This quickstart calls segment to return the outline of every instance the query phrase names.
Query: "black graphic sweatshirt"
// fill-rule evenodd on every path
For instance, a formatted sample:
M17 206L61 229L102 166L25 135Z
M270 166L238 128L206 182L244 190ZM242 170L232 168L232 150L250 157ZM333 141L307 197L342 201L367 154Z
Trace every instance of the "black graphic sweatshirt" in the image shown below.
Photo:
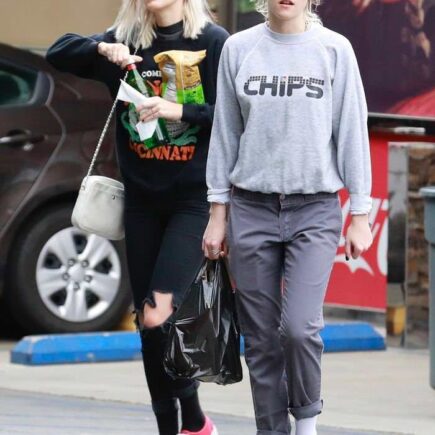
M197 39L186 39L183 35L183 22L167 27L156 27L157 36L151 47L145 50L140 49L137 54L143 58L143 62L137 64L138 70L155 94L159 95L162 88L162 74L153 57L160 53L172 50L179 50L196 52L206 50L206 56L198 66L201 78L205 102L200 104L192 103L183 104L182 125L185 131L168 144L150 148L140 139L134 126L138 121L134 108L123 102L117 102L117 152L120 169L124 181L134 183L150 193L164 193L173 190L205 187L205 173L210 135L216 97L217 72L221 51L228 34L223 28L211 23L207 24ZM110 62L98 53L99 42L116 43L113 30L108 32L87 37L74 34L66 34L54 43L47 53L47 59L55 68L78 76L103 82L107 85L113 98L117 96L120 81L126 73L120 67ZM134 49L130 47L133 54Z

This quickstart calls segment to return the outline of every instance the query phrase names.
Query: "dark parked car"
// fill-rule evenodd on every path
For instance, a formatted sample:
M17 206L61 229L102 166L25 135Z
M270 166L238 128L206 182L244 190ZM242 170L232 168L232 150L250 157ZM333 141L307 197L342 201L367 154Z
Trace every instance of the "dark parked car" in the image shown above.
M0 302L27 332L66 332L99 330L114 327L126 311L129 301L123 245L81 232L71 226L70 217L81 181L85 174L110 108L110 98L105 88L96 83L60 73L51 68L41 56L0 44ZM109 176L116 176L113 127L101 151L96 172Z

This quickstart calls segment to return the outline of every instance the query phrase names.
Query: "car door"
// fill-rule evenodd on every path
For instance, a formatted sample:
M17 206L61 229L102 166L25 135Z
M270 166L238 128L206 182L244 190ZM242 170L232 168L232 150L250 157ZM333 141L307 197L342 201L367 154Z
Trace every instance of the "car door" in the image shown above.
M20 204L29 192L33 185L40 175L62 138L62 128L56 114L49 106L53 85L50 76L34 67L29 62L23 63L22 51L16 50L18 60L14 60L11 54L15 52L8 47L8 58L4 57L0 48L0 233L7 223L19 210ZM38 57L29 54L29 59Z

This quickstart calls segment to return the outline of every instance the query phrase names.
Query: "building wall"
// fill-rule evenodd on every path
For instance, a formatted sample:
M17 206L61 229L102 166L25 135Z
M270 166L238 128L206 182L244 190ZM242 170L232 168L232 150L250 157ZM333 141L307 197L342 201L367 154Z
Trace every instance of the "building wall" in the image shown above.
M113 23L122 0L0 0L0 42L21 47L30 48L37 51L43 51L59 36L69 32L79 33L84 35L102 32ZM215 10L220 0L209 0L210 6Z
M37 50L44 50L59 36L68 32L73 32L86 35L103 31L113 23L122 0L0 0L0 42L22 47L31 48Z

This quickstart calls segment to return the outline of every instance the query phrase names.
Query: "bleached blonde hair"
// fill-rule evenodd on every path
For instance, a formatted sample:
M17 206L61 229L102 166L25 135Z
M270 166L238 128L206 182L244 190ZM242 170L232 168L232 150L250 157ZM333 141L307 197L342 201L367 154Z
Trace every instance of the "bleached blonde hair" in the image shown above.
M122 4L117 17L113 25L109 30L115 31L116 41L136 47L141 47L145 49L151 46L156 36L155 29L155 19L154 14L147 10L144 0L123 0ZM207 0L184 0L184 38L197 39L206 24L213 21L213 17L208 6Z
M322 0L308 0L305 12L306 20L308 24L318 23L319 24L323 24L319 16L316 12L316 8L321 4ZM267 20L268 16L268 0L250 0L255 2L257 11L264 15Z

